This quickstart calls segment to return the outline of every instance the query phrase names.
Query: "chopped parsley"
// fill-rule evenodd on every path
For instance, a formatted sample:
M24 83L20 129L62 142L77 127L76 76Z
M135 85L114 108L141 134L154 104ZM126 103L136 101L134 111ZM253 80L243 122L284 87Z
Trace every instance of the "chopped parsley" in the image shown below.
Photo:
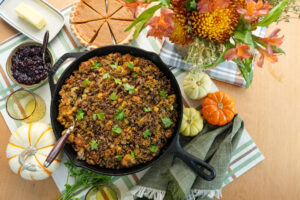
M145 107L143 108L144 112L151 112L152 111L151 107Z
M117 120L122 120L123 119L125 115L124 110L120 109L116 109L118 110L116 111L114 119Z
M120 134L122 131L123 130L116 125L115 124L112 130L114 132Z
M126 63L129 68L132 69L135 67L133 63L129 62Z
M116 100L117 98L116 92L115 94L114 92L112 93L111 94L109 97L111 100Z
M109 73L105 73L103 76L103 80L104 79L110 78L110 74Z
M122 83L123 82L119 79L118 78L114 79L115 82L116 83L121 85Z
M116 69L118 66L118 61L116 61L115 64L109 65L112 67L110 68Z
M134 151L130 150L131 157L134 159L135 159L135 155Z
M137 78L138 74L136 73L134 73L133 76L135 78Z
M83 119L84 118L84 114L85 114L82 109L78 109L77 111L77 115L76 116L77 120L79 120L79 121Z
M157 152L158 150L157 146L155 145L153 145L148 149L152 152Z
M91 82L87 79L84 80L84 85L89 85L90 83Z
M131 85L127 83L123 85L125 90L129 91L129 94L133 94L135 91L134 90L134 86Z
M91 150L95 150L98 149L98 144L96 140L92 139L89 144L90 144Z
M122 155L116 155L115 158L119 161L123 160L122 159Z
M92 67L92 69L96 69L102 67L102 64L97 62L95 62Z
M162 99L166 99L166 95L165 91L160 91L160 95L164 98Z
M150 131L151 130L147 129L143 132L144 139L145 138L150 135Z
M162 118L161 119L161 120L163 123L165 127L165 128L169 128L173 123L170 118L166 117Z
M150 89L151 87L148 85L146 85L146 88Z
M93 120L97 120L97 118L100 120L104 118L105 118L105 116L103 112L98 113L94 114L93 115Z

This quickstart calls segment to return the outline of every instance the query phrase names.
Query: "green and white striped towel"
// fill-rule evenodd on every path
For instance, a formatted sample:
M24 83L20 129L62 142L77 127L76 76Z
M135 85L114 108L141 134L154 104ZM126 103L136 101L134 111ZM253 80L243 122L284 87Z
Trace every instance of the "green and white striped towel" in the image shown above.
M262 154L246 130L245 130L236 149L233 154L223 186L225 186L249 170L263 160L264 158ZM30 39L21 34L15 36L0 44L0 111L10 131L12 132L20 126L22 125L22 122L16 121L9 117L5 109L5 105L7 96L14 91L20 88L9 79L5 69L6 61L12 49L22 42ZM68 22L68 18L70 10L70 5L68 7L62 10L66 20L66 24L62 30L54 40L48 45L55 59L56 60L65 53L69 52L84 51L85 49L75 40L70 31ZM135 174L119 177L114 177L114 184L118 187L121 192L121 200L130 200L134 199L129 190L137 183L147 170ZM137 40L133 41L131 45L150 51L158 53L160 52L162 45L160 42L152 38L147 38L144 30ZM44 118L40 121L50 124L50 92L48 84L44 84L38 88L31 90L40 95L45 100L47 109ZM62 192L67 178L67 170L63 164L52 176L59 190ZM170 68L179 82L181 84L186 74L184 71L176 68ZM192 107L199 107L200 105L199 101L193 101L188 99L183 92L183 97L186 104L188 104ZM56 74L57 79L71 61L67 61L58 71ZM85 194L83 191L78 197L83 200ZM217 87L213 85L212 92L217 91ZM65 156L63 160L64 162L67 158Z

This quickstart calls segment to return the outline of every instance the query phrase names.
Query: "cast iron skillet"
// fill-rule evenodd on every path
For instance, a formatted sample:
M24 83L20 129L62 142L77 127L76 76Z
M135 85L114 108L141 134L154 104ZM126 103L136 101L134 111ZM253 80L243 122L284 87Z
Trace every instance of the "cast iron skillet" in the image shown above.
M204 179L209 181L214 179L216 174L214 168L205 162L190 154L184 151L181 146L179 140L179 131L183 114L183 105L179 86L174 76L167 66L162 61L158 55L154 53L145 51L141 49L133 47L120 45L113 45L96 49L88 52L70 53L64 54L56 63L49 74L49 82L52 100L51 101L51 121L54 133L57 139L59 139L64 128L57 120L59 101L60 99L59 92L66 79L70 77L74 70L77 70L80 63L86 61L95 56L103 56L111 53L118 52L122 54L126 54L128 53L136 57L143 57L153 62L167 77L171 82L171 84L176 94L178 107L177 106L178 118L174 130L173 135L161 151L160 154L147 163L138 165L129 168L117 169L119 170L114 169L102 168L96 165L89 165L84 161L76 159L77 154L69 143L64 146L64 151L67 155L72 163L75 165L97 173L114 176L132 174L148 168L158 161L164 156L170 154L175 156L185 162L193 171ZM54 74L67 58L76 58L62 74L56 84L54 82Z

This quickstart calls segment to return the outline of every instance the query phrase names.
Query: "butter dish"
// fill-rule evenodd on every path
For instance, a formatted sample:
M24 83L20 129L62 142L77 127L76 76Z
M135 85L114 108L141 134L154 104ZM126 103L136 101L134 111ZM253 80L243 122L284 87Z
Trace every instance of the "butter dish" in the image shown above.
M56 9L45 1L43 0L0 0L0 17L16 29L28 37L35 41L42 43L44 34L48 29L50 34L49 37L50 42L59 32L63 28L64 24L64 16ZM18 15L15 10L21 3L24 3L40 13L44 17L46 21L46 25L41 29L37 28L20 17Z

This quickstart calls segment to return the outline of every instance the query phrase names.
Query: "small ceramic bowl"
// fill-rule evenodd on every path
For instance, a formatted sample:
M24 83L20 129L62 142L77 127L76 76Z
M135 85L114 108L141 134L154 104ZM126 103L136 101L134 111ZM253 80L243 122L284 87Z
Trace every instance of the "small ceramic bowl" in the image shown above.
M22 43L13 49L10 54L7 60L6 65L6 70L9 77L12 81L18 85L23 88L29 89L36 88L40 86L46 82L47 82L48 78L48 75L47 78L43 80L38 83L31 85L27 85L20 83L13 77L11 68L12 64L12 57L16 52L19 48L26 46L36 45L38 46L42 46L42 44L38 42L31 40ZM47 53L49 54L51 62L51 66L53 66L54 60L51 52L48 47L47 49Z

